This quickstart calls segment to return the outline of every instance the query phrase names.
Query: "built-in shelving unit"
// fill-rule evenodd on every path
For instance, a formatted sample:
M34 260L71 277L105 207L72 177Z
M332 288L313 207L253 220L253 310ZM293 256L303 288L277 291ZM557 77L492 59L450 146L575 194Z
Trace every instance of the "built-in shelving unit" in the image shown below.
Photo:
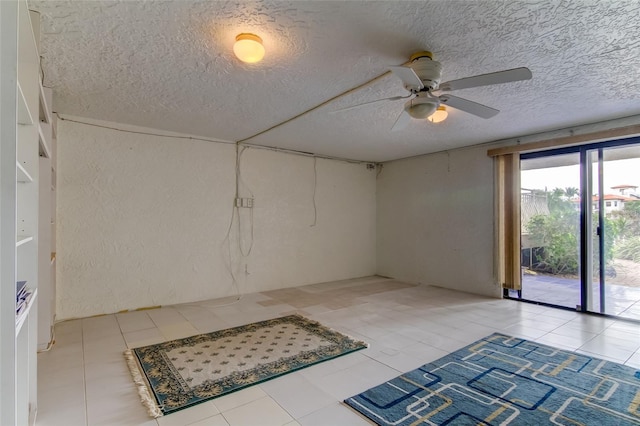
M46 251L47 270L50 276L52 267L50 262L51 244L51 159L54 154L54 124L51 118L51 93L41 86L39 60L39 14L30 11L26 0L0 1L0 26L2 33L0 40L0 82L0 184L3 193L0 208L0 245L0 358L0 425L34 425L37 411L37 360L40 296L43 292L50 298L52 279L41 272L40 264L41 252ZM49 159L46 171L42 172L42 157ZM47 232L41 232L41 220L46 220ZM41 124L43 115L50 118L45 125ZM42 210L46 210L48 214L42 219ZM17 282L26 282L24 288ZM45 195L41 188L46 185ZM47 246L43 248L43 238Z
M55 319L55 256L51 256L56 250L55 232L56 208L55 202L56 166L56 137L57 125L56 118L52 111L52 90L40 86L39 135L39 219L38 235L39 239L38 252L39 298L38 309L38 350L48 349L53 342L53 327Z

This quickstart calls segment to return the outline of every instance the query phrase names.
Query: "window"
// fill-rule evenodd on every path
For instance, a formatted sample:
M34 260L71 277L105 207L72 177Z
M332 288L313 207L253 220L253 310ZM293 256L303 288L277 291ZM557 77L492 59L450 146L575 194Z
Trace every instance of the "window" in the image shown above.
M636 319L638 315L618 308L610 301L619 299L622 292L626 295L629 287L624 270L626 264L618 261L621 246L627 239L614 238L613 232L623 233L628 238L637 238L632 229L615 229L605 224L618 216L622 207L628 204L612 195L605 196L607 188L614 189L618 182L640 179L634 172L640 165L640 137L636 137L533 152L496 152L496 275L502 285L503 296L587 312L592 312ZM556 285L550 282L555 275L561 275L563 287L547 288ZM635 296L627 298L630 304L637 303L639 299ZM559 232L557 222L564 226ZM640 265L637 261L632 266Z

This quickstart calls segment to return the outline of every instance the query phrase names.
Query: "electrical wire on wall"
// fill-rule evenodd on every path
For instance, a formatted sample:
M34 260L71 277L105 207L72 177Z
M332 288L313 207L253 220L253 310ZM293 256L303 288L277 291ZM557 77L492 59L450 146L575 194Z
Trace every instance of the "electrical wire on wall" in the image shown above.
M314 177L313 186L313 198L314 218L313 223L309 226L311 227L315 227L317 223L317 206L316 202L317 180L317 158L315 155L313 158Z
M223 255L223 264L232 281L231 286L235 287L236 293L235 300L229 303L213 305L208 304L204 305L196 303L191 303L188 305L209 308L219 308L233 305L241 301L243 295L240 290L238 280L233 269L233 253L231 239L232 232L238 207L234 203L232 204L231 215L225 236L220 245L221 250L224 254L226 251L226 256ZM237 167L236 169L236 195L237 193L237 184L238 180ZM238 150L236 148L236 161L238 157L237 154Z
M231 236L234 228L234 222L238 222L238 248L242 255L241 238L241 233L239 209L235 201L239 198L241 177L240 170L240 163L241 155L244 150L240 151L240 146L236 143L235 150L235 196L232 205L232 211L231 215L225 236L221 244L221 248L226 248L227 257L223 259L223 262L226 270L232 280L232 286L236 288L237 297L236 301L228 304L211 306L214 307L221 307L231 305L238 302L242 299L242 294L239 288L238 280L234 271L234 263Z
M235 274L233 270L233 259L231 245L231 232L233 228L234 219L236 214L236 208L234 204L232 207L232 212L227 230L225 237L221 243L220 247L224 250L225 244L226 246L228 258L223 257L223 261L225 268L227 272L231 278L232 282L232 286L236 289L237 298L235 302L228 304L212 306L213 307L220 307L229 305L235 303L239 302L242 298L242 294L240 291L237 279Z
M144 135L153 136L176 139L180 139L200 141L229 145L236 145L235 142L191 136L186 136L165 134L154 132L143 131L126 129L94 123L63 117L58 112L54 112L58 120L71 122L84 125L127 133Z
M254 237L253 226L254 221L253 212L253 208L249 208L249 249L243 248L243 238L244 228L242 225L241 215L239 209L233 201L231 215L225 236L220 245L222 252L226 254L223 257L223 264L232 281L231 285L236 291L236 299L233 303L212 306L207 305L211 307L221 307L230 305L236 303L242 299L242 293L240 289L237 275L234 271L234 260L232 238L232 234L236 224L238 233L237 240L237 248L241 256L245 258L249 256L252 250ZM63 117L56 113L59 120L126 133L168 138L194 140L224 144L227 145L234 144L236 149L235 180L235 199L239 198L241 190L241 186L249 192L251 198L255 197L242 177L241 168L241 159L243 154L247 147L234 142L190 136L172 135L155 132L119 128L119 127L89 122Z
M244 253L242 241L243 241L242 222L239 207L235 207L238 209L238 243L240 252L243 257L248 257L250 254L253 246L254 238L254 207L249 207L249 220L250 232L249 236L250 240L248 250ZM248 147L244 147L237 153L236 170L236 199L240 197L240 184L248 191L251 199L254 199L254 195L244 180L242 176L241 162L242 156L247 148Z
M55 321L53 325L52 324L50 328L51 338L46 347L47 348L37 350L37 353L49 352L53 347L56 341L55 334L55 324L56 324L62 321Z
M317 204L317 195L318 177L317 162L318 158L334 160L354 164L365 164L369 162L328 156L323 155L280 148L255 145L243 141L235 142L190 136L175 135L143 130L120 128L116 126L101 124L63 117L56 113L57 117L61 120L119 132L167 138L200 141L229 145L235 144L235 197L232 203L231 214L224 238L220 244L224 267L231 279L231 289L235 288L235 301L230 303L218 305L205 305L212 308L228 306L239 302L243 296L240 286L238 274L242 265L242 259L247 259L251 255L254 242L254 210L253 203L254 195L242 174L242 159L245 152L248 148L259 149L313 158L313 190L312 194L313 210L313 222L308 226L313 227L317 226L318 213ZM246 193L250 196L251 205L240 207L237 202ZM245 274L249 275L245 260ZM248 207L249 212L241 213ZM233 237L237 231L237 238Z
M238 144L234 142L202 137L165 134L157 132L127 129L69 118L64 117L56 112L54 112L60 121L66 121L83 125L126 133L167 138L200 141L228 145L234 144L236 148L236 174L235 178L236 186L236 197L239 191L239 148ZM237 211L234 203L232 207L231 215L225 236L220 245L222 253L226 253L222 260L226 270L231 279L231 286L236 288L236 300L230 303L215 305L205 305L213 308L232 305L239 302L243 296L239 286L237 277L233 270L233 257L231 239L231 235ZM51 350L48 346L44 351ZM196 304L191 304L194 306L200 306Z
M220 247L226 249L226 256L224 260L225 268L232 280L232 285L236 288L237 297L236 301L222 305L207 305L210 307L219 307L228 306L238 302L242 299L242 292L240 291L238 279L234 270L234 262L232 244L232 232L234 229L234 223L237 223L237 248L241 256L245 258L250 255L253 245L254 234L253 233L253 208L249 208L250 232L250 242L249 249L245 252L242 245L243 237L242 239L243 231L242 222L240 212L240 208L235 201L240 198L241 190L241 186L249 192L251 198L254 199L254 194L243 179L241 165L242 156L248 147L241 147L236 143L235 180L235 197L232 204L232 212L225 236Z

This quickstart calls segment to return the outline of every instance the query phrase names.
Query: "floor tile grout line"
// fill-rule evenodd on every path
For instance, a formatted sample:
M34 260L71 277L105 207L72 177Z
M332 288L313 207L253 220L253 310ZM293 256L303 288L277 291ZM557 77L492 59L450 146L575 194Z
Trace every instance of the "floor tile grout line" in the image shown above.
M146 312L145 313L150 320L155 326L155 327L160 333L160 328L158 324L153 318L153 317ZM161 309L163 308L158 308Z
M589 333L590 338L584 341L580 347L582 347L595 338L606 336L606 331L612 328L618 321L605 321L600 325L597 320L592 324L588 321L584 321L582 327L580 323L581 315L570 318L557 318L564 321L559 324L555 321L550 324L555 326L549 330L540 330L543 334L536 338L528 337L523 337L533 341L543 339L549 336L554 335L557 330L570 324L578 329ZM505 332L497 325L487 325L483 323L484 319L482 315L476 318L476 307L481 307L485 305L481 302L470 304L457 305L445 308L447 315L457 315L458 321L455 328L459 326L459 323L468 322L492 329L494 329L499 332ZM426 306L412 306L407 304L408 297L404 297L402 293L399 293L396 298L399 305L406 306L406 311L404 307L399 311L394 310L393 306L383 303L380 307L382 314L394 313L392 316L383 315L393 321L398 317L400 321L404 314L414 314L417 312L433 312L433 307ZM603 354L601 355L591 351L583 351L588 356L611 360L623 364L627 364L636 354L640 354L640 348L630 355L625 357L625 360L619 359ZM371 313L365 309L351 316L345 314L345 320L349 321L354 320L360 320L364 323L370 324L374 326L379 326L375 322L368 317ZM81 327L81 333L83 353L83 366L86 361L86 349L90 347L90 342L92 345L91 332L84 336L84 327ZM87 393L89 389L87 387L87 369L83 369L83 382L85 398L85 423L88 424L88 397ZM368 354L362 354L368 359L376 362L374 365L380 364L398 372L397 374L402 374L399 368L394 368L387 362L379 360ZM502 300L499 302L493 301L485 306L505 306L504 313L512 312L510 313L517 316L521 310L508 309ZM252 315L258 315L262 312L269 309L271 307L253 307L247 311ZM527 315L520 320L532 320L531 316L537 313L531 309L526 309ZM81 325L88 326L90 325L92 330L96 330L98 334L102 334L102 330L98 327L94 327L94 323L87 323L81 322ZM119 328L119 332L126 345L126 339L124 339L125 332L122 330L120 322L116 314L115 318ZM281 404L274 400L273 396L265 392L266 395L261 398L268 396L273 400L286 412L293 418L293 417ZM180 315L185 319L187 323L194 327L196 326L188 319L180 311L176 309ZM464 310L468 308L472 309L469 315L464 315ZM535 330L530 326L523 326L523 330ZM222 419L228 423L226 418L221 411ZM400 331L388 330L392 333L397 332L402 334L402 330ZM341 308L338 311L346 314L345 309ZM380 302L374 301L369 301L369 303L377 304ZM431 345L426 342L421 343L440 349ZM597 332L591 331L593 328L598 328ZM153 424L160 424L156 419ZM446 300L445 304L453 301ZM624 333L624 330L619 330L620 333ZM404 349L397 350L402 353ZM416 343L421 341L416 338ZM601 350L599 345L596 350ZM579 350L579 348L572 351L575 352ZM408 291L406 294L412 293ZM551 347L554 344L550 343ZM604 353L604 346L602 349ZM294 418L295 421L299 420ZM151 321L155 324L155 321Z

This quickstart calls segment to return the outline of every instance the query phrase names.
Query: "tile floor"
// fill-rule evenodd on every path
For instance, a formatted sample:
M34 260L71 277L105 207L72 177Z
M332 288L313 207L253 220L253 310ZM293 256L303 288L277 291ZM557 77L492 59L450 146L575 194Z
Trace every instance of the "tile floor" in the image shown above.
M298 425L309 426L370 424L340 401L497 331L623 363L640 369L640 324L587 315L509 300L494 299L423 285L417 286L379 277L363 278L246 295L237 303L229 304L230 300L213 300L63 322L56 325L56 344L50 352L40 354L38 360L38 426L115 425L175 426L188 425ZM297 312L369 343L368 349L322 363L155 420L149 418L139 400L122 354L125 349L235 326L283 315Z

